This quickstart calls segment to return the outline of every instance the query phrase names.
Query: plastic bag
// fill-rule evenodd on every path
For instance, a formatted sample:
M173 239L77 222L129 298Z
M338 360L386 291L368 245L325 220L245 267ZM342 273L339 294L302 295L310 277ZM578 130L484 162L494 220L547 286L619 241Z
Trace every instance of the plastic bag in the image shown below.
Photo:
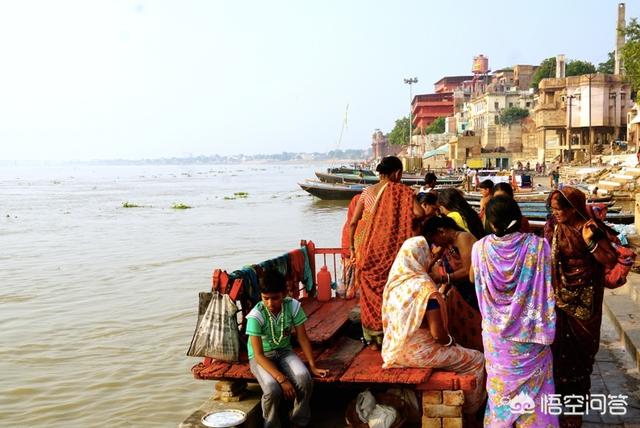
M197 325L189 348L187 352L187 356L204 357L210 357L217 360L230 361L238 361L240 340L236 315L238 308L227 294L221 294L217 292L199 294L199 313Z

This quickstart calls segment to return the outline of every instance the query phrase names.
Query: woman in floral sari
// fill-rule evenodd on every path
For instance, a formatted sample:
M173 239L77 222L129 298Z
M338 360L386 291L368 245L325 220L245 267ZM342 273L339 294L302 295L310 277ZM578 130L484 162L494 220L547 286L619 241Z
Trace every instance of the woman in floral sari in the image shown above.
M432 264L429 246L423 235L405 240L391 268L383 296L382 315L385 336L382 347L383 367L412 367L437 368L477 376L477 388L465 395L464 412L473 414L481 406L484 396L484 359L481 352L465 348L455 343L448 331L446 306L443 297L430 277L428 271Z
M379 349L383 336L381 317L382 294L390 268L400 247L405 240L413 235L412 227L414 218L423 216L424 212L416 200L413 190L400 182L403 168L401 160L394 156L384 157L376 169L380 175L380 182L365 189L358 201L350 226L349 238L351 257L356 259L356 283L361 288L360 305L363 336L372 349Z
M482 316L482 333L486 363L488 401L484 424L488 427L557 427L558 417L545 412L542 403L546 395L554 394L553 361L550 346L554 339L555 327L554 294L551 281L550 250L545 240L534 235L520 233L522 215L516 202L508 196L497 196L489 201L486 209L487 223L494 233L480 240L473 246L471 275L474 279L479 306Z
M557 392L563 396L572 395L586 396L590 391L590 379L596 354L599 350L605 267L612 267L616 261L616 253L606 237L607 233L614 233L587 209L584 192L569 186L551 193L548 204L553 214L545 226L545 237L551 246L553 284L556 296L556 337L552 346L555 384ZM581 416L561 416L561 427L581 427Z

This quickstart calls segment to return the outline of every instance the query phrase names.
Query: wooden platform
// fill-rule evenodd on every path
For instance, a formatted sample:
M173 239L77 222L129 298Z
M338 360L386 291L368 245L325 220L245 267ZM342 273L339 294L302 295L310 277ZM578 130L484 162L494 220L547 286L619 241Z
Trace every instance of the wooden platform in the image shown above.
M476 386L476 379L472 376L457 375L451 372L435 371L431 369L409 368L399 368L383 369L381 353L364 347L361 341L352 339L340 333L348 322L349 312L356 306L357 300L334 299L328 302L319 302L313 299L303 299L302 304L308 319L305 325L313 346L314 356L319 366L330 370L330 375L325 378L314 378L317 383L341 384L346 386L355 384L407 386L411 385L420 390L470 390ZM256 381L249 368L249 364L247 360L234 363L220 361L205 361L194 366L191 371L196 379L209 380L239 380ZM299 348L294 350L305 360L302 352Z

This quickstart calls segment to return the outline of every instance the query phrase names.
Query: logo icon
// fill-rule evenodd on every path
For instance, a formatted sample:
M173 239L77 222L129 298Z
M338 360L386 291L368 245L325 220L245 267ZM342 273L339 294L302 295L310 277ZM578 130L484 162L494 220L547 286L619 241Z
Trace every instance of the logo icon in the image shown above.
M513 414L529 414L535 412L535 404L534 400L523 392L522 392L510 400L509 399L508 404Z

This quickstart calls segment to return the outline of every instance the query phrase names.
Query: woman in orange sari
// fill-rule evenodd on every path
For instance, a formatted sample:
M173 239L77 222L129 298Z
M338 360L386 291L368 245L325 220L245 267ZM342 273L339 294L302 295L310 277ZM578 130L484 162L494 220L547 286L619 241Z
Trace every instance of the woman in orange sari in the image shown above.
M403 242L413 235L412 227L414 217L420 217L424 215L422 208L417 202L412 189L400 182L403 168L401 160L393 155L382 159L376 170L380 176L380 182L365 189L358 201L350 226L349 240L351 257L356 259L356 269L357 283L361 289L360 306L364 339L372 349L379 349L382 343L383 332L381 316L382 296L391 266Z

